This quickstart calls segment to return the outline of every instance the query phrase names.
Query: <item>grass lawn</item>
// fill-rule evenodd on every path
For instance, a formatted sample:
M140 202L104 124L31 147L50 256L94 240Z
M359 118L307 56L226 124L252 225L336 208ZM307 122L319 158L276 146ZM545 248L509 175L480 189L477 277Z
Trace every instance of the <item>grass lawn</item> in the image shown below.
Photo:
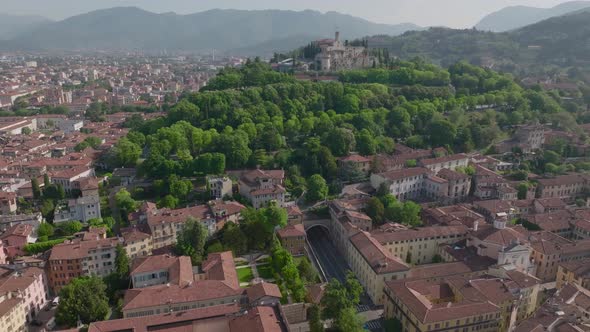
M264 279L272 279L274 278L273 274L273 270L270 264L266 264L266 265L257 266L257 270L260 277Z
M237 269L237 273L240 283L244 283L249 282L253 279L253 275L252 271L250 267L243 267L245 268L241 268Z

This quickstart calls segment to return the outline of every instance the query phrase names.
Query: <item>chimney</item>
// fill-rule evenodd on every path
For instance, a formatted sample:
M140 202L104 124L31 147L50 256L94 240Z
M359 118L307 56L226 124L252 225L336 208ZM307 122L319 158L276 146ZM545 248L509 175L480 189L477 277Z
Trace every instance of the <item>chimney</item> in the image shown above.
M478 231L478 227L479 221L475 220L477 221L474 221L473 227L473 231L476 232Z

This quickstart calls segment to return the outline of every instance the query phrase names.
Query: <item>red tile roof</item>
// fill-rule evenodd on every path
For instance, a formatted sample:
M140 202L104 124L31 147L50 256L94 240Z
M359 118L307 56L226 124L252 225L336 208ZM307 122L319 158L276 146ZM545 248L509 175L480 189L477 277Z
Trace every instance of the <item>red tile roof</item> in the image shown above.
M279 299L282 297L281 291L277 285L273 283L262 282L249 287L246 291L247 296L250 303L257 301L264 297L273 297Z

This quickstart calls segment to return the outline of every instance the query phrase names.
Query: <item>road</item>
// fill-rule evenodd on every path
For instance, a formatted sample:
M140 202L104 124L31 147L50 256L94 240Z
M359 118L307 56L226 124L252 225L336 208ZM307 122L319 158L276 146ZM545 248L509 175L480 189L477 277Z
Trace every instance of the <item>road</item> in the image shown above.
M344 258L331 242L328 232L322 227L313 227L307 231L308 242L317 256L319 263L324 271L328 280L335 278L341 282L344 283L346 279L346 271L350 269Z

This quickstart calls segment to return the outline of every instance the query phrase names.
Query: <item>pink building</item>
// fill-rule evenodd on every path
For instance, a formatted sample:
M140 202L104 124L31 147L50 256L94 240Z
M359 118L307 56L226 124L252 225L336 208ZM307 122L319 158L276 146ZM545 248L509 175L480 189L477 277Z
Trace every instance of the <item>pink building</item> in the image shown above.
M2 240L8 253L8 257L11 258L18 256L24 255L23 249L26 244L35 242L33 235L33 226L26 224L18 224L11 227L5 232L0 236L0 240Z
M45 273L42 269L35 267L31 267L15 270L4 267L0 267L0 294L12 293L13 297L20 298L24 301L23 306L27 316L27 321L31 321L40 310L44 307L48 300L48 290L47 279Z

